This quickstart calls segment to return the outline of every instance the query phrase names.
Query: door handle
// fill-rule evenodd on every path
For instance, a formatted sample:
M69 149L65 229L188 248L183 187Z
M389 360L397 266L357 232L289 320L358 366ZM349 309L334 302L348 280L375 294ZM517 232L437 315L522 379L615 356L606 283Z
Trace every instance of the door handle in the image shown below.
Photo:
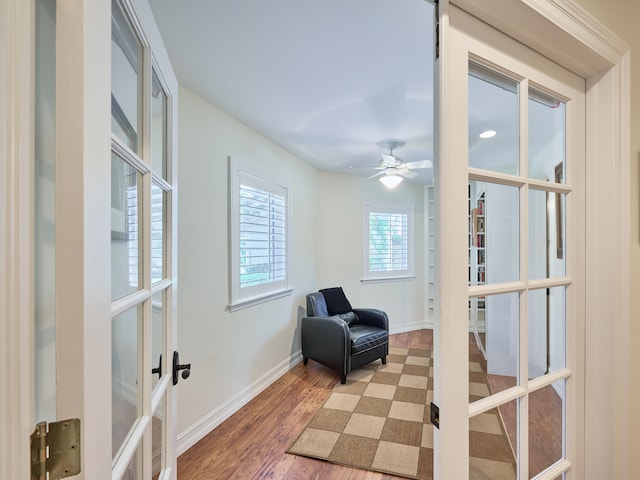
M158 367L152 369L152 374L158 374L159 379L161 378L162 374L162 354L160 354Z
M181 375L183 379L187 379L190 375L191 364L179 364L179 355L177 351L174 351L173 358L173 386L177 385L179 378L178 374L182 369L182 373Z

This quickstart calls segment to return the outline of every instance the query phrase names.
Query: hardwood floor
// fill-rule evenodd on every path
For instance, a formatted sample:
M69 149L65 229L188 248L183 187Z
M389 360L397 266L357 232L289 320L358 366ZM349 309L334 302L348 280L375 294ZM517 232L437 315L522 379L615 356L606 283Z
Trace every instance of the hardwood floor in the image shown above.
M562 400L553 388L553 387L549 386L529 394L529 476L533 477L554 463L562 457L562 421L563 411ZM517 411L516 402L513 401L499 407L500 414L513 451L516 452L517 440ZM486 374L493 394L494 393L503 391L516 385L516 377ZM473 335L469 335L469 345L470 353L480 353ZM481 362L486 373L486 362Z
M554 463L562 457L562 425L563 407L561 399L552 386L548 386L529 394L529 476L533 477ZM516 431L517 427L516 406L515 401L499 407L512 448L517 444L517 436ZM515 379L511 377L488 375L489 381L493 388L500 391L505 390L515 384Z
M307 366L299 364L178 458L178 478L182 480L278 479L295 480L397 480L401 477L350 468L308 458L285 453L330 394L339 379L338 374L311 360ZM538 473L560 458L562 433L561 429L562 407L554 390L549 387L530 396L530 442L530 472ZM433 349L433 338L431 329L390 335L390 344L395 347ZM509 427L515 425L515 407L512 411L501 409L506 428L513 442L516 433Z
M345 467L326 462L284 453L297 437L329 395L339 379L338 374L311 360L307 366L299 364L178 458L178 478L182 480L272 479L303 480L321 479L350 480L395 480L399 477ZM432 349L432 333L429 329L420 331L391 335L390 344L396 347Z

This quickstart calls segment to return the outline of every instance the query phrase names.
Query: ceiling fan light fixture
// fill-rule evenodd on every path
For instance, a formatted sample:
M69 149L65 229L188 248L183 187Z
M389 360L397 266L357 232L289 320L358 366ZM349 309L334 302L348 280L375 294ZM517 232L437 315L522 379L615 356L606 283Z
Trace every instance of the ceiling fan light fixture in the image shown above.
M403 181L403 179L401 176L394 174L390 175L387 175L381 176L379 180L387 187L391 189L395 188L395 187Z
M486 139L494 137L497 133L495 130L488 130L479 134L479 137L483 139Z

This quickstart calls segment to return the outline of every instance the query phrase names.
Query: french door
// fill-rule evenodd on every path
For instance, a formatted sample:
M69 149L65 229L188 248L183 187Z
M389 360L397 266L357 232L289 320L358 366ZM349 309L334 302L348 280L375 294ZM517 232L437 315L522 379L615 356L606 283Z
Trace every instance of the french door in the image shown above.
M176 439L174 405L174 386L179 378L177 368L188 370L188 365L179 365L179 359L174 352L175 280L175 240L176 210L175 181L177 84L146 3L112 0L111 5L111 329L111 389L113 479L131 480L176 478Z
M584 315L585 155L585 81L457 8L441 4L441 56L438 64L440 87L440 161L436 171L436 196L439 200L440 322L434 341L440 365L436 365L436 402L440 407L440 429L436 435L435 478L547 479L584 478L581 469L583 426ZM501 436L506 439L503 456L485 454L499 449L490 442Z
M1 380L8 403L2 402L2 478L31 478L29 437L38 423L79 419L79 435L80 467L79 479L176 479L175 385L176 237L176 156L177 82L146 1L130 0L108 2L48 0L2 1L3 32L7 32L7 47L0 51L12 74L2 74L3 98L16 102L2 116L3 145L15 144L3 169L10 200L2 218L3 259L13 257L15 265L3 270L3 305L8 307L1 337L7 358L16 359L4 369L12 373Z

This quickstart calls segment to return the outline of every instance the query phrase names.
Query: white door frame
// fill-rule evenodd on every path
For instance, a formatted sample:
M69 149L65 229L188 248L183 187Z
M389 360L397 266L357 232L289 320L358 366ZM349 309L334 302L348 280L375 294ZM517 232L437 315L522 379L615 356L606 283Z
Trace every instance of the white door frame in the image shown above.
M0 205L0 357L2 364L0 373L0 478L30 478L29 436L34 429L33 364L34 314L33 251L34 119L34 49L35 11L33 2L16 0L0 0L0 66L0 104L4 105L0 111L0 177L2 197Z
M630 189L628 176L630 169L630 54L627 46L568 0L482 0L455 0L457 5L587 79L587 190L600 192L587 198L587 208L596 220L587 224L587 272L593 272L587 283L587 352L599 351L597 358L587 358L585 448L587 478L629 478L629 402L625 386L629 378L630 266ZM5 195L0 206L0 255L2 266L0 345L4 362L0 382L3 397L0 406L0 473L3 478L28 478L29 435L33 429L32 355L33 351L33 278L32 244L33 240L33 40L35 32L33 1L0 0L0 59L5 67L0 74L0 101L5 107L0 113L1 177ZM98 85L88 86L92 91L101 90L107 80L98 79L100 69L95 50L106 51L101 37L110 20L105 2L70 2L59 0L58 7L82 12L87 27L84 31L87 78ZM105 455L95 455L96 446L84 447L84 466L98 469L105 464ZM442 33L441 58L446 57L447 0L440 0L442 17L440 27ZM83 85L82 98L88 103L92 97ZM443 303L440 317L448 314ZM446 281L450 276L444 273L439 280ZM87 477L101 479L102 473ZM443 458L439 468L447 465ZM104 471L110 471L110 460Z
M88 0L57 1L56 12L56 177L56 342L57 370L56 419L81 418L81 437L86 440L92 432L102 432L101 436L91 435L95 442L82 441L80 479L103 479L111 470L111 369L110 238L110 190L111 164L110 152L111 78L110 74L111 30L111 3Z
M630 265L630 198L628 174L630 170L630 52L626 45L573 3L566 0L523 0L507 2L503 0L452 0L456 5L586 79L587 83L586 179L588 216L585 237L587 264L585 312L585 366L585 457L577 459L586 479L613 478L629 478L629 404L626 387L629 379ZM466 273L455 257L460 250L455 248L451 234L457 231L443 219L439 226L448 243L439 246L441 265L438 282L439 319L467 318L458 301L466 292ZM448 406L439 412L442 429L436 437L436 451L441 441L452 444L467 433L463 422L458 422L457 430L445 429L450 408L459 413L467 397L447 383L447 377L466 374L466 364L440 343L441 363L447 364L447 376L437 375L436 403ZM438 67L438 83L447 86L451 79L446 59L449 53L449 0L440 0L440 61ZM455 194L466 199L466 192L456 192L455 171L448 171L446 161L436 174L442 189L447 191L447 198L435 200L451 202L466 217L465 202L455 203ZM436 478L464 478L465 468L461 467L459 458L468 458L468 452L460 451L458 444L457 460L436 454ZM456 94L441 88L438 92L443 129L439 135L438 158L445 159L448 152L446 131L449 118L447 96ZM468 333L457 322L442 321L433 342L442 342L442 336L449 338Z

